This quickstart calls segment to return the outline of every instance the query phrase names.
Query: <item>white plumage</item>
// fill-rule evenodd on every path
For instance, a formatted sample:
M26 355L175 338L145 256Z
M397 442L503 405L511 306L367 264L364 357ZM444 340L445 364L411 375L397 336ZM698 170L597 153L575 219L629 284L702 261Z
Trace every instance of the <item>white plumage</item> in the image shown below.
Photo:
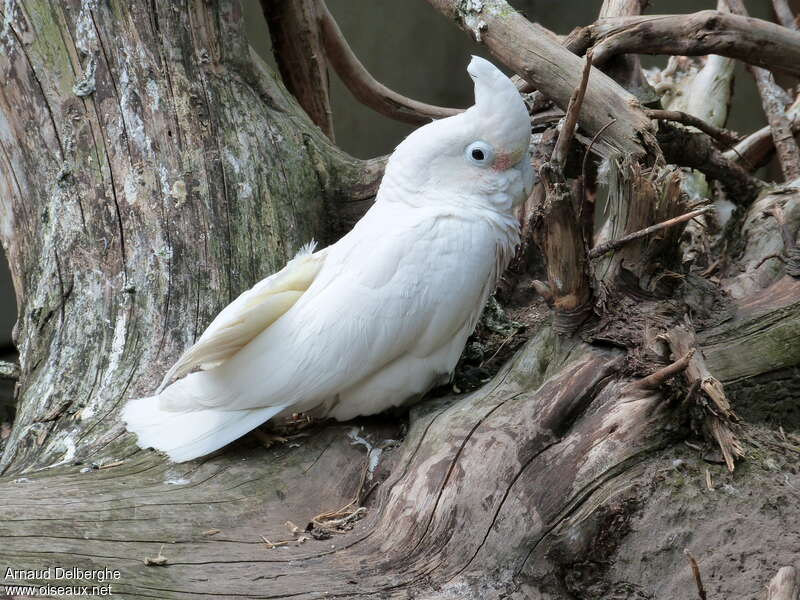
M530 192L533 176L528 150L530 136L527 110L513 83L489 62L474 56L467 70L475 81L476 104L462 114L425 125L400 144L390 159L374 205L347 235L330 247L316 252L308 246L280 271L262 281L228 305L166 375L155 396L129 401L121 414L142 447L156 447L180 463L218 449L276 415L304 412L346 420L359 415L373 414L414 399L442 380L449 378L492 290L510 259L520 236L514 209Z

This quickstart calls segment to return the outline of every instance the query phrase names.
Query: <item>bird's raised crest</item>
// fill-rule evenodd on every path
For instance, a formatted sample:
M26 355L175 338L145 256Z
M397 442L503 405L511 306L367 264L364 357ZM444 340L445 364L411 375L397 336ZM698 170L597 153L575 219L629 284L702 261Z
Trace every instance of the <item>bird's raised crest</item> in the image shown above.
M522 149L528 147L530 138L530 122L528 112L515 85L503 72L490 62L478 56L473 56L467 68L469 74L474 82L475 105L471 109L492 133L492 141L499 147L507 149Z

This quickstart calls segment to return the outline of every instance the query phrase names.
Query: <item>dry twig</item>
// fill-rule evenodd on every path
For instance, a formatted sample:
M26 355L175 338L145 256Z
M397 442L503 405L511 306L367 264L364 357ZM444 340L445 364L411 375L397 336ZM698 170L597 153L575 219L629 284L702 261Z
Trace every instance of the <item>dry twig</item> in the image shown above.
M700 600L707 600L707 594L703 585L698 563L691 553L688 549L684 549L684 553L687 557L690 563L690 564L695 582Z
M677 122L694 127L705 133L722 144L726 148L733 146L740 141L738 136L727 129L716 127L690 114L680 111L666 110L646 109L645 112L650 118L660 120L667 120Z
M627 235L621 238L603 243L591 249L588 254L589 258L596 258L611 251L619 248L630 242L644 237L658 231L690 220L713 209L710 205L656 224Z
M736 459L744 456L744 450L733 431L734 424L739 420L730 405L721 382L714 377L707 368L702 352L698 351L693 354L684 373L685 378L690 387L696 387L696 391L693 395L698 399L698 405L702 407L705 413L704 423L709 435L715 440L725 460L728 470L733 472ZM672 329L664 336L675 355L683 355L696 347L695 334L689 325L681 325Z

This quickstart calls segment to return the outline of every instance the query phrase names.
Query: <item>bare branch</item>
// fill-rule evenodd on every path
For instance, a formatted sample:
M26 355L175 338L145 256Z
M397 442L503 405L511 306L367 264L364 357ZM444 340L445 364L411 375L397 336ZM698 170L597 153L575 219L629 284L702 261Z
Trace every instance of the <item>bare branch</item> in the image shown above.
M261 0L261 4L269 29L273 44L273 53L283 80L287 88L298 101L314 123L333 141L334 137L333 123L330 103L328 74L320 37L316 0Z
M764 165L774 148L771 127L767 125L748 136L729 151L725 153L726 157L736 162L741 162L749 171ZM790 126L794 135L800 133L800 97L799 95L785 113L790 122Z
M565 164L568 151L574 135L587 87L592 64L592 52L590 49L586 55L585 63L580 84L571 97L566 112L566 117L551 157L551 162L555 163L561 167Z
M677 127L663 121L658 133L658 139L667 161L671 163L699 170L707 176L720 182L730 193L731 201L748 204L753 201L764 186L763 182L752 176L739 165L729 159L713 145L711 138L704 133L691 131Z
M764 111L767 117L775 147L785 180L792 180L800 176L800 151L792 133L791 122L786 113L786 104L783 99L785 95L785 90L777 84L772 73L766 69L750 65L750 70L756 81ZM725 0L729 10L737 16L747 17L747 12L742 0ZM793 32L797 36L800 40L800 34Z
M737 135L727 129L716 127L692 115L681 111L667 110L646 109L645 112L650 118L660 120L668 120L692 126L707 134L719 142L726 147L731 147L738 143L739 139Z
M786 107L781 97L783 90L775 81L771 72L757 67L751 67L751 71L757 83L763 107L767 117L774 145L785 178L788 182L800 176L800 150L794 138L791 121L786 114Z
M639 380L634 383L635 387L645 390L656 390L665 382L686 370L692 357L694 356L695 350L691 349L684 356L672 363Z
M637 231L618 239L609 241L601 244L590 250L588 254L589 258L596 258L611 251L619 248L635 240L640 239L658 231L690 220L695 217L710 211L714 208L707 206L684 214Z
M800 74L800 33L763 20L722 13L712 9L687 15L653 15L607 19L589 26L571 36L571 48L579 51L581 45L588 47L595 44L595 65L601 65L613 56L627 53L699 56L710 54L717 54L773 70L782 70L796 75Z
M456 0L427 0L436 10L458 23L461 28L482 42L502 62L538 89L545 90L558 106L565 109L575 89L579 87L583 65L581 59L560 43L550 31L529 21L502 0L492 1L491 10L484 9L484 3L466 3ZM624 154L640 156L646 153L659 154L652 132L652 124L640 110L636 99L604 73L598 71L592 73L592 85L585 96L581 126L593 135L609 122L610 117L617 121L609 127L600 144L600 151L607 156L610 147Z
M772 0L772 5L778 21L784 27L794 30L798 30L798 22L791 8L786 0Z
M352 94L363 104L383 115L396 120L412 124L424 124L433 119L445 118L462 112L464 110L430 105L406 97L388 88L373 78L356 56L345 39L338 25L322 0L318 0L322 42L328 61Z

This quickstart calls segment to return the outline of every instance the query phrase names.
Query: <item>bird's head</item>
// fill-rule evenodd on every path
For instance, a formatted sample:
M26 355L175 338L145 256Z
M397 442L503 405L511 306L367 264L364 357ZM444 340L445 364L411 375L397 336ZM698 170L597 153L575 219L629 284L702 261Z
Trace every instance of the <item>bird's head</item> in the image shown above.
M463 113L427 124L410 134L396 149L388 163L384 183L391 181L393 187L401 186L404 191L419 194L435 201L436 197L459 198L472 202L487 202L494 205L517 204L526 198L532 184L533 176L529 153L530 137L530 122L527 109L516 87L510 79L488 61L479 57L473 57L467 70L474 82L475 104Z

